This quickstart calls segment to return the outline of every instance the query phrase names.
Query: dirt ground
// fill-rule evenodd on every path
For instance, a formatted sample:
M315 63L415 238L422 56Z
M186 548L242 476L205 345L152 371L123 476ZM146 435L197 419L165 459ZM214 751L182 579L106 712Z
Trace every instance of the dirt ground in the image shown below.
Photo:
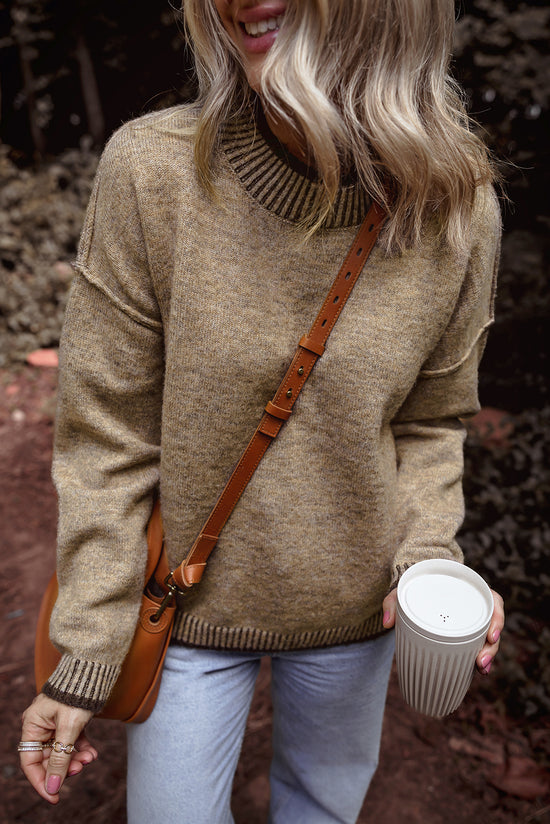
M124 822L124 730L114 722L94 722L90 734L100 750L100 758L84 775L66 785L60 807L53 809L31 792L18 768L19 715L33 696L32 661L33 634L41 593L53 566L56 514L55 496L49 476L56 370L25 367L14 371L0 371L0 615L4 629L0 642L0 741L0 824L53 824L78 818L79 822ZM477 819L493 824L543 824L550 821L550 721L531 723L507 717L502 699L481 688L481 676L476 676L466 701L455 714L441 721L424 718L408 708L401 699L394 672L391 682L383 736L380 764L359 821L375 824L469 824ZM269 789L267 775L270 753L269 669L266 665L261 672L234 789L234 813L237 824L259 824L265 820Z

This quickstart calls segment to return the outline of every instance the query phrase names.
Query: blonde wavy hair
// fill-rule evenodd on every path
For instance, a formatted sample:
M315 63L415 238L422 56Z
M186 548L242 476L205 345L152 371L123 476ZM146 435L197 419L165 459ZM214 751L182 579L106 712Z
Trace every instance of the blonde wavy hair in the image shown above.
M485 145L472 131L460 91L449 74L454 20L454 0L289 0L277 40L266 56L258 92L265 110L294 131L305 142L322 184L323 195L314 207L305 227L309 233L321 228L332 207L343 173L354 168L362 187L389 212L385 238L387 249L403 249L418 243L425 222L437 214L442 237L457 251L465 247L477 186L492 182L496 176ZM249 104L253 93L248 86L239 55L223 27L213 0L183 0L184 21L194 52L199 91L200 112L195 131L195 156L198 173L206 188L213 192L212 159L222 124Z

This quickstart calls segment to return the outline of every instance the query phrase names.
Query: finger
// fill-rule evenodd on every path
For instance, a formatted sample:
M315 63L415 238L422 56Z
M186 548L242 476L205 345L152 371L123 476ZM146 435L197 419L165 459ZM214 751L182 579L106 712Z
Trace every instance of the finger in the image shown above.
M77 747L78 751L77 755L82 757L82 760L88 762L96 760L98 757L98 751L91 743L84 733L82 733L77 740Z
M35 698L32 705L23 713L21 741L36 741L45 743L51 739L56 726L35 709L38 702ZM38 793L51 802L45 791L45 785L46 764L49 757L49 748L39 752L20 752L20 759L21 767L27 779Z
M67 775L72 776L79 774L84 768L93 762L94 758L89 752L79 752L75 751L71 756L71 757L67 771Z
M26 778L40 796L51 803L57 803L58 799L54 799L45 791L45 783L46 765L47 757L39 752L34 753L20 753L21 766Z
M384 628L388 629L394 626L395 622L397 595L396 587L387 595L383 602L383 624Z
M78 772L80 772L82 767L91 763L98 758L98 752L84 735L81 735L77 740L76 745L77 749L71 754L71 761L69 767L68 774L78 766Z
M486 643L476 658L476 664L478 671L485 675L488 675L491 669L495 657L498 651L500 643L498 640L497 643L493 644Z
M498 651L500 644L500 637L504 624L504 606L502 597L496 591L491 590L494 606L493 613L487 636L487 640L476 659L476 665L479 671L484 675L488 675L490 671L495 657Z
M74 759L70 763L67 774L67 777L74 777L81 773L85 769L85 764Z
M488 640L494 645L499 639L504 626L505 618L503 598L499 594L492 590L494 609L488 633Z
M81 725L70 717L60 718L56 731L56 740L46 764L45 790L52 799L58 799L60 789L67 775L73 754L76 758L76 743L81 731Z
M98 752L84 735L81 735L76 742L76 749L71 753L69 765L67 771L67 776L73 777L81 773L86 766L90 764L98 758ZM46 758L49 758L50 750L46 750L47 755Z

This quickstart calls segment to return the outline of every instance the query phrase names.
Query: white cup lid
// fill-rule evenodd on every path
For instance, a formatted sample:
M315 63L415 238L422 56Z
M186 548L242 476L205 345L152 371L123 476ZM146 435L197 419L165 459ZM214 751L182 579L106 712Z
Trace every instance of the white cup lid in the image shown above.
M398 607L402 617L411 627L427 637L457 642L470 640L480 633L487 631L493 611L493 600L489 588L483 579L471 569L457 562L445 559L435 559L420 562L412 566L403 574L398 586Z

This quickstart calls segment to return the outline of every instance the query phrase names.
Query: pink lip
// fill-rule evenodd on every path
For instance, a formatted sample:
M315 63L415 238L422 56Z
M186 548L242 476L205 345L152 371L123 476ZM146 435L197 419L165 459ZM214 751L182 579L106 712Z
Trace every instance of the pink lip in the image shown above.
M253 37L247 34L245 31L241 30L240 35L242 43L243 49L250 54L259 54L267 52L271 47L275 41L279 30L270 31L258 37Z
M271 3L267 4L262 4L240 10L237 17L239 24L258 22L283 15L286 10L286 4L278 3ZM244 50L251 54L261 54L267 52L274 43L278 33L278 30L269 31L259 37L253 37L247 34L242 25L238 25L240 36Z

